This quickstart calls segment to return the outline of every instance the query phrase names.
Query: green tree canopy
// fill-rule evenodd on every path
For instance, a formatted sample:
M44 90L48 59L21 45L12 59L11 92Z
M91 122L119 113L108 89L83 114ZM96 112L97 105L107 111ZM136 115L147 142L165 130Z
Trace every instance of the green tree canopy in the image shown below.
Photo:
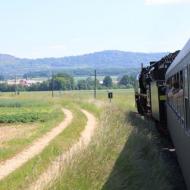
M112 87L112 78L110 76L106 76L103 80L103 85L107 87Z
M129 78L128 75L124 75L121 79L120 78L119 85L122 85L127 86L129 82Z
M58 74L53 76L53 80L50 80L50 85L52 89L52 85L53 85L53 89L56 90L70 90L74 89L74 81L73 77L67 74L61 73Z
M86 80L78 80L77 85L77 89L81 90L85 90L88 89Z

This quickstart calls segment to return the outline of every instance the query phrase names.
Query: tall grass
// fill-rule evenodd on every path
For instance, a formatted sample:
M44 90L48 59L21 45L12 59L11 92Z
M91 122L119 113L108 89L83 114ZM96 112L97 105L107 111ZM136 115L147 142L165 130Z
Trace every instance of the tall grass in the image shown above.
M177 174L178 177L174 177L173 172L177 172L174 166L167 163L163 157L159 146L160 138L158 132L157 132L153 123L148 121L134 113L133 95L131 91L127 94L121 92L120 97L118 93L116 96L121 100L115 100L114 103L107 105L102 113L100 118L101 124L98 128L96 133L89 147L81 152L81 154L72 160L64 168L60 176L51 185L47 186L48 190L73 190L77 189L84 190L147 190L153 189L158 190L163 190L184 189L183 179L178 180L181 176Z
M133 90L114 90L114 97L111 104L107 98L107 91L103 90L97 92L97 100L93 101L93 91L83 91L65 92L61 95L57 93L54 99L49 98L51 93L24 93L20 96L22 100L32 99L38 101L45 99L50 104L62 105L66 108L73 110L75 115L75 119L70 127L53 141L42 153L31 160L22 167L17 170L0 183L0 189L4 190L15 189L27 189L27 185L35 181L38 177L48 166L55 158L69 148L79 137L81 132L85 126L85 122L84 118L78 110L80 107L88 110L96 115L100 124L88 148L84 150L76 157L66 163L62 171L60 176L46 188L50 190L102 190L147 190L151 189L160 190L184 189L182 177L176 173L178 172L174 165L168 163L163 156L163 152L159 145L162 143L153 123L145 119L134 113L135 109L134 104ZM43 127L41 134L44 134ZM53 119L52 124L56 121Z

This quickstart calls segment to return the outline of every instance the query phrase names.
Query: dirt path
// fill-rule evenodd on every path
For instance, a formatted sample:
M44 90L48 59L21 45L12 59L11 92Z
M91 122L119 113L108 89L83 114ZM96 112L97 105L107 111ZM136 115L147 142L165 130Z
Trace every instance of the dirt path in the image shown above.
M73 117L72 113L68 110L66 109L62 109L65 115L65 117L64 121L60 123L57 127L53 128L52 130L48 132L43 136L37 140L30 146L29 147L13 157L1 163L0 164L0 180L7 176L12 172L21 166L29 160L40 153L49 143L52 140L66 128L71 122Z
M76 156L76 154L86 147L90 142L92 136L94 132L94 130L96 126L96 119L93 115L88 112L84 110L81 110L85 115L87 118L87 123L85 128L83 132L82 132L78 142L71 147L68 151L64 153L56 159L51 164L48 168L43 174L39 176L38 180L33 183L29 188L26 189L31 190L41 190L45 188L49 183L54 181L59 175L61 170L63 169L64 165L67 161L71 160L73 156Z

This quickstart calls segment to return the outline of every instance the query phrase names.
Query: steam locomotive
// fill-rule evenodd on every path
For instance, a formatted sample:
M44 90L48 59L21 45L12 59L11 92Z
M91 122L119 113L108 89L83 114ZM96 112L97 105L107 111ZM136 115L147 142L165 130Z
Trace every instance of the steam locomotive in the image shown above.
M145 67L142 67L140 73L137 77L135 88L135 97L136 105L138 112L142 115L146 115L152 117L158 125L162 131L168 131L170 135L176 150L178 160L182 170L188 189L190 189L190 39L182 50L171 53L164 57L160 60L156 62L151 62L149 66Z

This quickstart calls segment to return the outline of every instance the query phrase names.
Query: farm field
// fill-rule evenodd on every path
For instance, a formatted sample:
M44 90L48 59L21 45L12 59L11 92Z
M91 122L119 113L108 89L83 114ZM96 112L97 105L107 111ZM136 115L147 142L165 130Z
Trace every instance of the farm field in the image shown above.
M139 116L136 112L134 101L134 93L132 89L127 90L114 90L112 103L107 98L107 91L102 90L97 92L97 99L93 100L93 91L68 91L61 93L56 92L53 99L50 92L24 92L17 96L10 93L2 93L0 97L0 168L5 162L29 147L34 142L52 130L62 122L67 119L67 115L62 112L62 108L69 110L73 116L72 120L64 130L63 130L46 145L41 152L28 160L21 166L16 169L0 181L0 190L7 190L38 189L73 190L77 189L86 190L119 190L128 189L134 190L139 188L144 190L155 189L166 190L171 189L184 189L184 185L183 180L179 173L179 169L175 161L169 161L165 158L171 156L161 150L166 143L160 136L155 128L153 123ZM92 135L84 148L78 147L76 152L73 147L80 141L82 132L88 127L95 125L94 131L89 130L88 133ZM62 160L62 155L68 155L66 161ZM92 123L93 117L96 118L96 124ZM74 150L72 154L68 153L72 148ZM52 169L50 173L47 172L50 167ZM52 176L54 169L56 175ZM43 179L44 173L48 174Z
M77 76L79 77L75 76L74 79L77 83L78 80L84 80L88 78L89 77L90 77L94 78L93 74L92 76ZM97 80L102 81L103 81L103 80L105 76L97 76ZM109 76L111 77L113 81L117 81L117 80L119 76Z

